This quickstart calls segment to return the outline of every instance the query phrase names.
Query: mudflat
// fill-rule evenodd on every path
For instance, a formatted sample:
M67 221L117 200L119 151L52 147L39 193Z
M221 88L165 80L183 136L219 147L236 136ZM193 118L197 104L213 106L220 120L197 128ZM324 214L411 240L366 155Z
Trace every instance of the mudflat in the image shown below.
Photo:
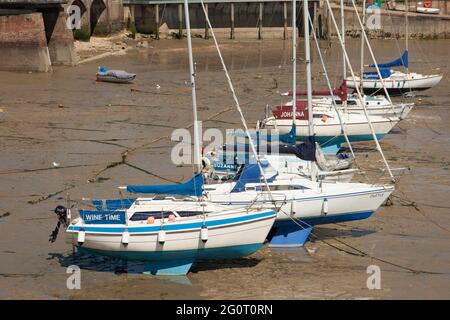
M187 277L157 278L139 274L139 263L129 264L127 273L119 272L121 261L95 256L72 254L72 248L65 244L63 232L55 243L48 242L48 236L55 226L56 218L52 211L57 204L65 204L68 197L73 201L89 198L114 198L120 196L117 185L180 182L192 176L192 166L174 166L170 159L171 148L177 143L170 139L171 132L178 128L192 129L192 113L186 43L178 40L151 41L147 47L72 67L58 67L51 73L0 73L0 299L133 299L306 299L349 299L450 298L450 84L448 72L449 41L410 41L410 71L429 73L437 66L445 75L439 86L404 101L416 101L416 108L380 143L391 166L409 168L397 184L391 205L383 207L367 220L318 226L305 247L287 250L274 250L267 247L247 258L195 265ZM290 41L227 41L221 41L224 56L249 125L264 117L266 105L273 106L285 101L279 94L291 87ZM198 95L198 110L204 128L242 128L229 89L211 40L194 39ZM372 142L354 144L363 173L354 180L379 182L383 163ZM95 74L99 65L106 65L112 69L123 69L137 74L136 83L128 85L95 82ZM322 47L332 84L338 87L342 78L340 50L336 42L322 42ZM374 51L380 61L392 59L401 55L394 40L373 41ZM77 264L81 269L81 290L68 290L66 267ZM368 290L366 283L368 278L367 267L377 265L381 271L381 290ZM326 88L317 53L313 50L314 87ZM355 70L359 68L359 39L347 42ZM302 47L299 43L298 86L305 87Z

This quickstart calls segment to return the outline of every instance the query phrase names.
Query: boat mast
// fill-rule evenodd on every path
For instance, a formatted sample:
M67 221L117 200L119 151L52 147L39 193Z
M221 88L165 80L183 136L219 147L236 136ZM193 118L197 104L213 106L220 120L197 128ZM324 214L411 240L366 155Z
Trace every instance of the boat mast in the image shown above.
M296 63L297 39L296 13L296 0L292 0L292 62L293 72L292 87L293 103L292 107L293 113L292 118L293 116L293 127L296 123L296 103L297 99L296 94L296 72L297 68Z
M341 23L341 30L343 42L344 47L345 45L345 36L344 11L344 0L340 0L340 5ZM346 60L343 54L343 79L346 79L346 71L347 73L346 66Z
M406 50L408 53L409 55L409 24L408 17L409 5L409 1L407 0L405 0L405 31L406 45ZM409 72L409 68L410 67L406 66L406 71L408 75Z
M308 7L308 0L303 0L304 26L305 51L306 78L307 82L307 97L308 119L308 132L309 136L315 135L314 134L313 122L312 97L311 71L310 50L309 27L309 22L308 18L309 14Z
M364 64L364 45L365 47L364 35L363 35L365 27L366 5L366 0L363 0L362 9L362 20L363 28L361 31L361 52L360 71L360 89L362 93L363 91L363 84Z
M313 117L312 96L312 84L311 71L310 50L309 19L309 15L308 0L303 0L303 15L304 29L305 51L306 77L307 85L307 99L308 121L308 133L310 137L314 135ZM316 181L315 166L314 162L310 162L310 168L311 180Z
M193 60L192 47L192 43L191 34L189 13L188 0L184 0L185 17L186 25L187 36L188 50L189 64L190 74L190 78L192 93L193 121L194 119L194 163L195 173L201 172L201 160L200 141L199 126L197 112L196 86L195 83L195 69Z

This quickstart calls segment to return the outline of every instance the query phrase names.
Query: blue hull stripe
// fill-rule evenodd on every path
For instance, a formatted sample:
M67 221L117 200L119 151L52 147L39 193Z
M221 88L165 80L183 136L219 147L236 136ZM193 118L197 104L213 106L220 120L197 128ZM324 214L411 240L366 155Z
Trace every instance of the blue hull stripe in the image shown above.
M100 250L78 247L78 251L86 253L91 253L128 260L148 261L159 262L157 261L178 260L203 260L226 259L237 258L249 255L261 249L262 243L254 243L256 244L251 244L214 248L208 248L191 250L169 251L145 252L108 251L104 250Z
M69 226L67 230L70 231L78 231L82 229L87 232L117 233L122 233L127 229L129 233L142 233L157 232L162 228L159 226L137 227L105 227L83 226ZM240 217L209 221L205 223L207 227L219 227L231 224L251 221L266 218L276 217L275 211L266 211L266 212L250 215ZM197 223L175 224L177 225L166 224L162 227L166 231L175 231L195 229L199 229L203 226L203 222L195 222Z
M365 212L344 213L346 214L332 215L328 216L326 215L318 217L304 218L300 220L312 226L322 224L326 224L340 222L359 220L361 220L369 218L374 212L375 211L363 211Z
M346 141L345 136L315 136L316 142L317 142L322 146L323 143L326 147L326 145L330 145L338 143L345 143ZM350 141L356 142L361 141L370 141L374 140L372 134L367 134L363 135L348 135L349 142ZM387 134L376 134L377 139L382 139ZM304 136L299 136L298 135L297 140L303 141L308 137Z

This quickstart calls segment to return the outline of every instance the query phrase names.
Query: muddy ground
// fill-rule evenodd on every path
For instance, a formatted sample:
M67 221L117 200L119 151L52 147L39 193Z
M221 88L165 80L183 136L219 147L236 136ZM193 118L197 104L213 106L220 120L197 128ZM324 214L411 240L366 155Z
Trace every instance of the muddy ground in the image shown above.
M161 183L186 180L192 173L192 167L177 167L170 162L170 150L174 144L168 137L175 128L190 127L192 120L190 89L186 82L189 76L185 41L163 40L150 42L148 47L70 68L60 67L49 73L0 73L0 299L66 299L70 298L109 299L183 299L190 298L213 299L349 299L450 298L450 181L449 172L450 150L450 86L448 71L450 41L411 41L411 71L428 72L437 66L446 74L440 85L411 100L418 104L408 118L380 143L392 167L406 167L410 169L398 182L392 205L382 208L371 218L363 221L326 225L315 228L314 235L305 248L280 251L266 248L248 258L224 262L199 264L185 277L157 279L139 274L139 265L131 265L128 274L114 272L120 263L116 260L92 256L74 256L61 235L55 244L48 243L48 236L57 222L52 211L57 204L65 204L66 198L78 201L83 197L106 198L119 196L117 186L127 184ZM277 93L291 88L290 41L222 41L224 54L247 120L252 125L264 116L264 108L284 101ZM194 39L194 52L197 68L199 112L204 128L238 128L240 124L211 40ZM134 85L121 85L95 82L95 72L100 64L138 74ZM382 164L371 143L355 144L364 170L371 179L377 176ZM341 57L336 43L322 43L333 85L340 84ZM389 60L399 55L395 41L374 41L375 52L380 60ZM67 290L66 285L66 266L78 264L82 270L81 290ZM368 265L378 265L381 270L381 290L369 290L366 285ZM315 87L323 87L324 83L317 54L312 54ZM348 43L356 70L359 40ZM298 83L301 88L305 86L300 42Z

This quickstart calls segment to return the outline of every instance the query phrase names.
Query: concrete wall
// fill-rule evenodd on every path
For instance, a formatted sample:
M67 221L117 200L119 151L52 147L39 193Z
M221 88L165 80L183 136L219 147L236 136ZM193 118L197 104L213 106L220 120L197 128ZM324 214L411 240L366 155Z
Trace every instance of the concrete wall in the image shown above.
M259 10L259 3L235 3L235 28L253 28L256 30L258 26ZM143 33L154 33L156 26L154 5L150 5L144 6L140 5L136 5L134 10L136 27L137 31ZM214 28L230 28L230 3L222 3L214 4L210 3L208 6L208 11L211 22ZM263 26L277 27L279 28L284 26L283 13L283 5L280 1L279 2L264 3L263 16ZM178 4L172 4L164 6L160 4L160 24L166 23L169 29L179 30L179 23ZM190 14L191 28L198 29L204 28L206 23L203 11L200 4L190 4ZM290 25L290 18L291 14L290 5L288 5L288 24ZM182 19L184 20L184 10Z
M30 14L4 16L0 16L0 69L10 71L16 70L29 71L41 71L46 72L51 70L51 65L50 54L48 49L43 18L41 13L32 13Z
M408 16L409 26L409 37L420 39L445 39L450 38L450 16L442 15L434 15L420 14L411 12ZM382 10L381 17L382 30L371 30L369 33L372 38L404 38L406 33L405 24L405 16L403 12L390 11L386 10ZM356 14L353 8L349 7L345 9L345 21L347 34L351 36L359 37L360 29ZM339 25L340 17L340 9L336 7L333 9L335 17ZM335 29L330 22L330 29L331 35L336 35ZM363 12L359 11L361 18Z

